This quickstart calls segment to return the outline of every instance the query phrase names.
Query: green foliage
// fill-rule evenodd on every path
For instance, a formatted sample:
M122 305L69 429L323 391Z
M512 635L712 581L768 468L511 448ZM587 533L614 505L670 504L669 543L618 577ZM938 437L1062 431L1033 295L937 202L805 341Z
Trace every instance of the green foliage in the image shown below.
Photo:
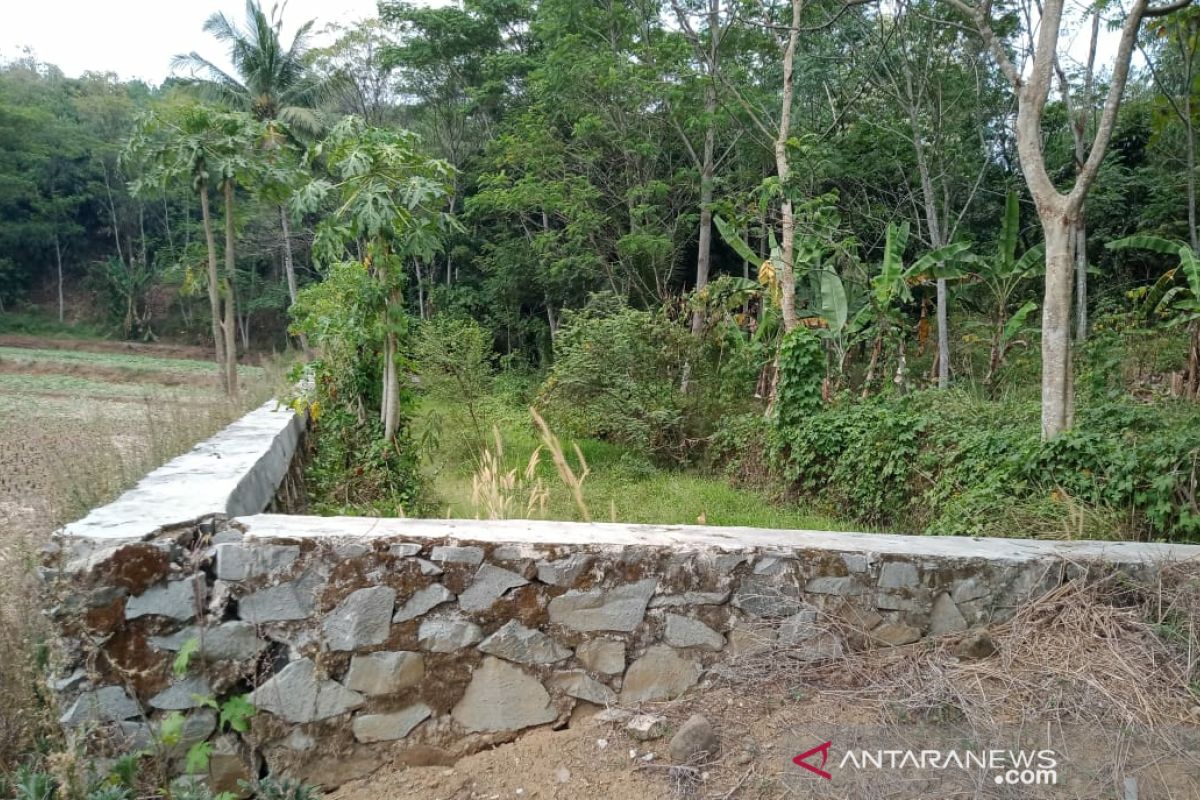
M798 327L784 336L779 349L778 382L775 411L777 423L781 429L788 429L798 426L806 417L819 410L822 400L822 382L825 372L825 355L818 337L806 327Z
M292 310L294 331L305 333L322 352L309 366L314 377L314 393L311 399L315 445L308 472L312 500L317 508L352 509L377 503L392 510L412 508L421 491L414 449L408 437L407 424L402 425L393 442L383 441L379 411L382 401L384 325L383 321L384 289L361 262L351 261L332 264L324 281L302 289ZM399 402L403 419L410 417L414 399L406 381L402 382ZM406 315L395 318L393 331L403 341L407 341ZM402 371L407 372L407 361L403 349L398 355Z
M622 443L659 459L685 459L688 437L694 434L697 421L690 413L693 405L683 387L684 370L695 371L700 356L694 340L683 326L659 313L632 309L613 296L596 296L586 309L565 315L555 342L555 362L539 396L554 420L572 434Z
M1185 540L1200 537L1200 518L1189 498L1193 466L1200 457L1200 434L1196 426L1200 412L1183 405L1154 408L1124 400L1098 401L1079 410L1075 428L1049 442L1041 442L1036 403L988 403L942 392L923 392L904 397L854 401L845 399L773 435L771 453L782 475L796 490L824 506L848 510L868 524L945 534L1022 536L1051 535L1101 536L1117 534L1139 538ZM1087 519L1080 532L1069 522Z
M182 678L187 674L192 656L196 654L199 650L200 642L198 638L190 638L181 646L172 664L172 671L176 678Z

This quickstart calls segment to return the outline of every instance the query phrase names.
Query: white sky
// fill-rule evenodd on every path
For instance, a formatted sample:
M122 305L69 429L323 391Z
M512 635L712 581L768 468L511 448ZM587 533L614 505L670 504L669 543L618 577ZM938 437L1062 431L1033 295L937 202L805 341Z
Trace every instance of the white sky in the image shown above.
M87 70L116 72L123 79L139 78L156 85L170 74L170 60L174 55L194 50L223 67L227 66L222 45L201 30L205 18L219 10L239 24L244 20L245 0L3 0L0 15L0 59L7 60L21 56L23 47L31 47L38 60L56 65L72 78ZM289 0L284 15L285 42L289 42L297 26L310 19L317 19L314 29L319 31L329 23L347 24L376 15L376 0ZM274 0L263 0L264 10L269 12ZM319 45L328 43L319 35L312 40Z

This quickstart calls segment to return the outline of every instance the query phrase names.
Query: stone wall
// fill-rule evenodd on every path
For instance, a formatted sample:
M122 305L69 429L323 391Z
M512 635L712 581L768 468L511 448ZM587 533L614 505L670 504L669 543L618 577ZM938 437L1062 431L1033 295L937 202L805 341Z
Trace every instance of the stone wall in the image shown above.
M1164 561L1200 556L1200 547L1104 543L920 537L803 531L511 521L385 520L209 513L172 525L156 519L107 529L85 521L64 531L46 557L47 606L60 634L50 683L61 704L63 728L95 750L141 748L160 740L164 719L184 720L181 737L166 748L178 759L194 741L213 741L212 780L222 790L265 769L332 787L397 758L410 763L444 763L538 725L564 725L579 708L613 706L634 709L699 690L716 675L767 649L804 661L836 660L847 648L903 646L1004 620L1020 605L1081 571L1119 569L1145 577ZM244 733L222 729L207 702L246 694L258 711ZM278 486L288 465L284 462L261 484ZM181 651L195 649L184 672L173 668ZM295 422L276 418L274 437ZM275 489L257 494L265 509Z

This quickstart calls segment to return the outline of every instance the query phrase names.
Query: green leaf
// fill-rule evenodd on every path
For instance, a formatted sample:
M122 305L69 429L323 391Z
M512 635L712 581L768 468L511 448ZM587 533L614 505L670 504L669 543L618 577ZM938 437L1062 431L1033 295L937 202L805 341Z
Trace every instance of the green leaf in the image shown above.
M181 739L185 720L183 714L177 711L172 711L164 717L159 726L158 735L163 744L169 747L178 743Z
M212 744L206 740L192 745L188 750L185 759L185 772L189 774L195 774L207 772L212 750Z
M743 238L734 230L733 226L728 223L719 215L713 215L713 221L722 237L735 251L741 258L751 263L757 264L760 258Z
M1001 344L1006 344L1013 339L1024 325L1027 318L1038 306L1034 301L1027 301L1016 311L1006 324L1001 336Z
M848 315L848 305L846 293L843 283L832 266L827 264L819 271L822 315L832 332L840 332L845 325Z
M239 733L246 733L249 729L249 722L256 713L256 708L248 701L248 695L237 695L224 702L221 706L219 724L223 727L227 727Z
M172 668L174 675L178 678L184 677L188 671L191 658L199 649L200 643L198 638L193 637L184 642L173 662Z
M1009 191L1006 196L1005 215L1002 224L999 242L999 263L1004 267L1014 264L1016 259L1016 249L1019 230L1019 206L1016 192Z

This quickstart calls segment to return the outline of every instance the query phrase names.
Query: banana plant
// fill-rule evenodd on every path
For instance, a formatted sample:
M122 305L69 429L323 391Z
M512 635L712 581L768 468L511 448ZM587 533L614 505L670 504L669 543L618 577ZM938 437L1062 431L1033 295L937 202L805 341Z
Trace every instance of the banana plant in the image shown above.
M1044 244L1038 244L1017 257L1019 226L1019 207L1016 192L1008 192L1006 199L1006 206L996 253L993 259L977 259L973 263L977 266L971 277L982 285L990 296L991 347L989 357L989 367L984 382L989 391L994 387L996 378L1008 352L1032 312L1038 307L1034 301L1027 301L1012 311L1013 299L1023 281L1044 271Z
M894 341L896 352L896 367L893 380L899 389L904 390L906 379L906 330L902 307L913 299L912 287L941 278L953 278L963 274L959 265L969 259L969 242L954 242L926 253L907 268L902 259L910 237L909 222L898 225L891 223L887 228L883 258L879 271L871 280L867 303L857 314L856 326L861 330L874 329L870 360L862 391L865 397L875 380L887 340Z
M1151 322L1157 319L1165 319L1167 326L1187 325L1190 343L1185 388L1186 396L1195 398L1200 390L1200 260L1188 244L1149 235L1134 235L1108 243L1107 248L1111 250L1141 249L1179 258L1179 263L1163 274L1147 292L1141 304L1140 312L1144 320ZM1178 283L1181 272L1185 282Z

